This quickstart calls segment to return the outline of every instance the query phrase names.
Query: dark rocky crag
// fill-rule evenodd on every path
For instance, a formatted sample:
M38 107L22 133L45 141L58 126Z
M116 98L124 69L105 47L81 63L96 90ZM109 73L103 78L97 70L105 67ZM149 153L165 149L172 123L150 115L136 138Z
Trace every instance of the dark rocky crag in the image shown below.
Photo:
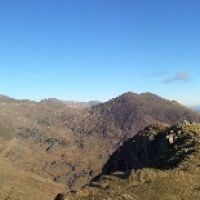
M132 138L128 139L118 150L116 150L104 166L102 170L102 174L110 174L117 171L123 171L125 172L132 169L136 170L146 168L169 169L176 167L183 160L190 154L196 151L195 142L196 144L196 133L192 132L187 132L184 128L183 124L176 125L171 127L165 125L157 124L149 126ZM188 121L184 123L189 123Z
M125 141L121 147L115 151L103 168L102 173L81 189L71 193L64 194L60 194L60 198L57 197L57 200L61 199L65 200L88 200L93 199L97 200L104 199L121 199L126 200L131 199L136 200L149 199L187 199L191 200L200 198L199 187L198 185L200 180L199 171L200 155L199 157L200 147L200 124L184 121L183 123L171 126L162 124L151 125L146 128L135 136Z

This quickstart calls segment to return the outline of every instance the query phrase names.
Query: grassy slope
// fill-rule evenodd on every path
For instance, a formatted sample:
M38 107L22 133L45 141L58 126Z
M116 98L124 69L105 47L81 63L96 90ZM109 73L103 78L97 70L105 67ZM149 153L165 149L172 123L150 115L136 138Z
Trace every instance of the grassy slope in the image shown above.
M42 198L44 200L51 200L60 190L64 191L66 189L64 185L60 184L53 183L50 179L46 179L34 174L21 169L19 169L13 166L8 159L7 159L0 157L0 199L2 200L6 199L11 191L10 198L8 199L17 200L25 199L32 200L38 200Z
M70 168L67 163L73 164L77 167L73 173L78 173L82 170L91 167L96 171L100 170L100 166L105 162L101 159L97 159L99 153L106 151L106 147L108 144L102 142L102 146L93 145L93 143L100 142L96 137L90 137L82 138L84 145L84 149L81 149L79 143L80 143L79 138L70 130L63 126L60 117L63 108L55 108L51 106L42 105L37 107L31 107L31 106L18 103L5 104L0 106L0 200L4 200L13 187L13 191L9 199L18 199L22 200L27 199L33 200L48 199L53 199L58 192L69 190L66 184L57 184L53 181L54 177L60 176L61 177L70 172ZM55 145L48 151L46 151L47 147L52 146L45 142L49 138L55 138L66 143L66 145ZM88 177L81 177L76 183L76 186L83 185L88 181ZM29 134L31 130L35 130L36 134L42 134L35 137L29 136L26 137L26 133ZM53 123L49 125L45 124L42 120L46 118L47 115ZM23 133L24 137L19 136L18 132ZM96 161L94 165L91 164L95 159ZM38 119L39 120L43 122L38 123ZM55 166L51 164L55 162Z

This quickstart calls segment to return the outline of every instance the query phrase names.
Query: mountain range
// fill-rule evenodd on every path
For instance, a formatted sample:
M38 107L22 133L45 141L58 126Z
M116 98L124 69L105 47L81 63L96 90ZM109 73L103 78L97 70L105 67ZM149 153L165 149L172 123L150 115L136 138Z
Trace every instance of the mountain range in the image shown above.
M45 99L39 102L27 100L17 100L4 96L0 96L0 183L0 199L25 199L34 200L39 199L48 200L53 199L59 193L64 193L80 188L90 182L96 177L103 172L106 174L120 170L125 170L117 164L115 169L111 163L112 158L116 156L122 158L121 154L117 153L119 148L127 143L131 138L140 137L140 132L152 124L162 124L162 126L167 126L180 123L184 121L193 122L200 122L200 114L191 109L187 108L175 101L170 101L162 98L154 94L148 93L139 94L128 92L110 100L104 103L96 102L80 103L55 99Z

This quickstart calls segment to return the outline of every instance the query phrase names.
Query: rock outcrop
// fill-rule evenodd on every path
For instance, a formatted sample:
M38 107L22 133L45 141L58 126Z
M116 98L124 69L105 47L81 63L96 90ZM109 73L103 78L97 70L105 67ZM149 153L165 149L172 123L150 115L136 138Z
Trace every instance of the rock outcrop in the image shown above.
M184 127L195 126L191 124L185 124L185 121L184 124L180 124L170 127L163 125L158 124L149 126L132 138L128 139L110 158L103 168L102 173L107 175L116 171L122 171L126 172L128 170L135 169L133 170L141 169L146 167L150 168L165 169L170 169L176 166L190 154L196 151L195 142L196 144L196 133L193 131L189 131Z
M196 199L200 199L199 185L200 179L200 158L199 154L200 146L200 124L184 121L183 123L171 126L159 124L149 126L132 138L124 142L124 144L113 154L105 165L100 175L92 180L89 184L74 192L67 193L62 195L63 200L115 200L113 199L122 200L134 200L169 199L185 199L189 200Z

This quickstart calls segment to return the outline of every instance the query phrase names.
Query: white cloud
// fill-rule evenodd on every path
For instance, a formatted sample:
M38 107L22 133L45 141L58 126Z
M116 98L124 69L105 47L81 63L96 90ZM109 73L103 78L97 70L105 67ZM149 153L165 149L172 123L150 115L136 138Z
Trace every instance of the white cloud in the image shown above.
M164 80L163 83L170 84L170 83L181 82L185 82L189 81L190 77L189 73L185 72L178 72L176 75L170 78Z

